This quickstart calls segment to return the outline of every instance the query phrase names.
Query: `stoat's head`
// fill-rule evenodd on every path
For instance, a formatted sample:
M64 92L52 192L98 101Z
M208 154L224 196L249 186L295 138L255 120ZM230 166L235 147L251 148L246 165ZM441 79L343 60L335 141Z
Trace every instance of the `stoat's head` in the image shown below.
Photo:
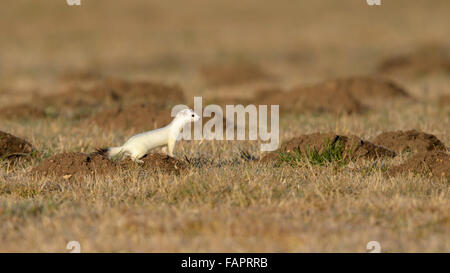
M175 119L182 120L184 124L185 123L195 122L199 120L200 118L200 116L196 114L193 110L189 109L184 109L177 113L177 114L175 117Z

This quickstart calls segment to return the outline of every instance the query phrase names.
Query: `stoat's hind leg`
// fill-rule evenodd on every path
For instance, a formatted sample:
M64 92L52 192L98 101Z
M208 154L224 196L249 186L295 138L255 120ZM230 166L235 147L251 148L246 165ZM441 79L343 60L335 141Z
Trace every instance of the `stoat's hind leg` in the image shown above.
M140 159L135 157L131 157L132 160L137 163L142 164L144 163L144 161Z
M144 161L140 159L146 155L146 153L138 152L133 152L131 153L130 154L130 158L135 162L140 163L138 164L143 164L144 162Z
M133 161L139 164L144 164L144 161L139 159L136 159Z
M167 156L168 152L167 146L163 146L162 149L162 153L166 154Z

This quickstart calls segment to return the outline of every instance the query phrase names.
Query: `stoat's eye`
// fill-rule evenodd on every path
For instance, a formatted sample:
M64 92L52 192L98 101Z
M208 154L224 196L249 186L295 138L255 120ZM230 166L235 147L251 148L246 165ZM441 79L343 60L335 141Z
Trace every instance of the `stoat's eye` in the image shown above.
M194 117L194 114L192 114L192 117Z

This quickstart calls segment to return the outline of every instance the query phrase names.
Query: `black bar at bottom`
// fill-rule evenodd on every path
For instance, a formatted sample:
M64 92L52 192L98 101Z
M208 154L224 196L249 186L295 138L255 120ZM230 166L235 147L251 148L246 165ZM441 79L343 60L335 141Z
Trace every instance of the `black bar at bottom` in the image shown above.
M425 266L430 273L435 268L445 268L450 256L446 254L394 254L382 253L372 254L368 253L356 254L334 254L328 253L324 254L268 253L165 253L145 254L141 253L135 254L96 254L82 253L80 254L0 254L0 260L3 265L10 264L17 269L27 268L34 271L39 268L47 270L66 271L66 269L84 271L100 270L104 271L109 269L118 270L146 272L306 272L328 270L332 272L339 270L363 272L368 270L382 272L396 268L402 271L416 269L420 266Z

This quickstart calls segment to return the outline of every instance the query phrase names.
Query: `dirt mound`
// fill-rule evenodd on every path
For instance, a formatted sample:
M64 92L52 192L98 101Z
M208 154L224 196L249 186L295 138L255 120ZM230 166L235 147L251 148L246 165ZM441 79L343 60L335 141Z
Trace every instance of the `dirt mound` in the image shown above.
M113 99L111 100L119 101L123 104L134 104L135 102L146 103L158 103L161 105L167 105L183 103L185 101L183 92L180 87L173 85L168 85L156 82L142 81L128 81L117 79L108 79L88 91L91 96L97 99L103 99L106 97Z
M65 81L63 82L70 81L91 81L98 80L103 78L103 76L99 71L98 69L87 69L83 70L72 70L63 72L60 76L60 80Z
M395 166L388 170L388 176L394 176L400 174L405 174L410 172L434 177L444 177L450 180L450 156L444 152L438 151L430 151L426 152L421 152L414 155L407 160L402 164Z
M360 77L353 77L345 78L329 81L323 83L323 89L326 86L331 89L342 89L346 90L354 96L360 103L365 104L370 104L371 101L375 99L381 99L381 100L397 98L409 98L410 96L406 91L406 90L394 82L390 80L385 78L378 77L358 76Z
M7 133L0 131L0 159L11 159L13 160L18 158L32 155L35 151L32 145L28 142L22 139Z
M5 119L9 120L16 119L29 119L44 118L47 116L45 112L42 108L35 106L27 104L19 104L17 105L12 105L4 107L0 109L0 119Z
M296 137L283 144L279 150L271 152L262 158L261 162L280 162L280 153L288 153L292 155L299 153L303 156L310 156L313 152L317 155L321 154L326 150L332 150L333 156L340 158L344 161L362 159L374 159L386 157L395 157L395 152L361 139L359 137L351 135L347 136L337 135L333 133L314 133Z
M204 79L209 86L219 86L236 85L254 82L255 81L269 79L270 77L268 73L260 66L253 63L240 61L242 62L235 62L220 64L211 64L203 66L200 71Z
M401 76L414 77L421 76L433 73L450 73L450 56L448 48L440 46L425 46L427 47L420 48L416 51L409 54L390 57L380 63L378 67L378 73Z
M415 152L420 152L436 150L437 151L447 151L446 147L438 138L431 134L429 134L415 130L410 130L408 131L400 131L386 132L382 133L373 139L373 143L382 146L399 153L408 151Z
M159 107L171 106L185 102L183 91L177 86L166 85L159 83L143 81L128 81L116 79L106 79L90 88L85 88L78 86L71 86L65 91L61 93L44 96L36 98L36 104L40 106L48 112L63 113L69 116L78 116L83 117L89 115L95 110L101 107L106 108L110 107L125 106L141 103L150 103Z
M101 105L110 103L110 99L106 97L102 100L94 97L87 91L78 87L71 86L64 91L60 93L51 94L42 96L35 96L34 100L36 105L41 108L55 116L61 114L72 116L72 113L77 112L81 112L85 109L92 109Z
M162 154L156 153L158 154L149 154L142 158L143 164L138 164L134 162L128 158L122 161L118 162L119 167L123 169L127 169L140 168L150 171L163 171L167 173L178 174L183 171L186 170L187 166L184 162L170 156Z
M450 94L448 95L441 95L438 99L438 105L446 107L444 106L450 106Z
M108 130L115 129L124 129L124 130L132 128L138 131L142 131L154 129L165 126L170 123L172 119L171 114L171 110L167 109L162 109L158 106L152 105L139 104L139 105L115 108L102 111L86 121L88 123L94 123L103 128Z
M110 160L100 155L92 154L92 155L81 153L61 153L44 160L37 167L33 168L31 172L35 174L46 175L54 175L65 179L82 177L88 175L105 174L116 168L115 164Z
M271 95L266 94L265 97L257 97L256 100L259 104L276 105L280 105L280 112L288 112L305 113L309 112L320 113L335 113L339 114L344 113L348 114L353 113L359 113L363 111L363 107L355 97L344 90L321 89L320 85L310 87L299 87L287 92L278 92Z
M255 100L263 104L280 104L280 110L299 112L320 112L343 113L358 113L363 111L366 107L370 107L373 103L382 100L397 98L409 98L408 93L395 83L386 79L373 77L351 77L339 79L330 80L310 86L302 86L294 88L286 93L279 90L263 90L256 94Z
M127 170L139 168L141 170L152 171L159 171L177 174L186 169L186 164L180 160L160 154L150 154L143 158L144 164L138 164L128 159L124 159L123 161L115 162L99 154L94 153L90 154L80 153L73 153L61 153L44 160L37 166L31 170L31 173L46 176L53 175L64 179L81 178L86 176L90 176L112 174L121 170Z

